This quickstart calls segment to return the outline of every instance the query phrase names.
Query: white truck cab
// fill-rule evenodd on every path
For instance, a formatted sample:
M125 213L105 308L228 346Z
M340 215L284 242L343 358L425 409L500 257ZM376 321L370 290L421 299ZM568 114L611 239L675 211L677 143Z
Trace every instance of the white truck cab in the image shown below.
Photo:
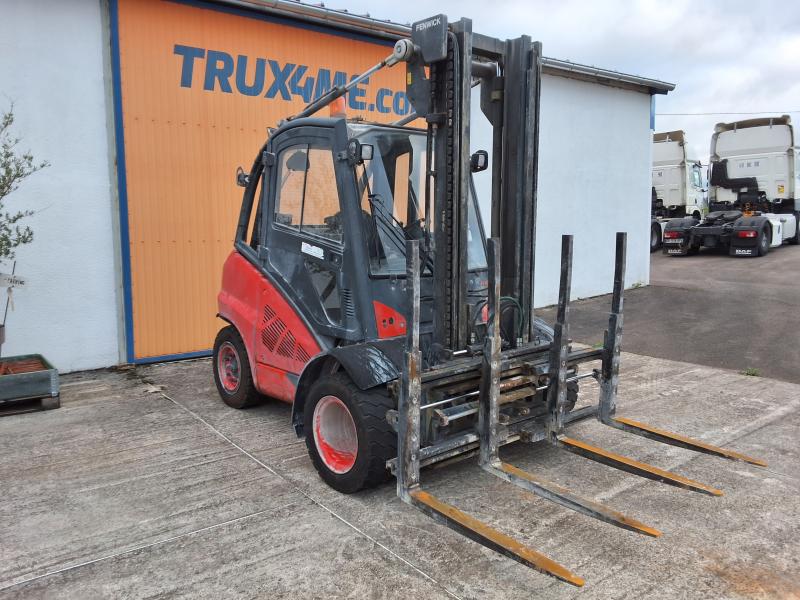
M652 253L662 246L663 232L669 219L689 217L700 221L707 211L706 189L702 164L699 160L687 158L687 145L684 130L655 133L653 139L652 188L650 247Z
M703 182L703 169L699 160L688 158L686 141L684 130L656 133L653 137L653 151L652 184L659 207L654 207L654 217L676 217L693 216L699 220L707 212L706 191Z

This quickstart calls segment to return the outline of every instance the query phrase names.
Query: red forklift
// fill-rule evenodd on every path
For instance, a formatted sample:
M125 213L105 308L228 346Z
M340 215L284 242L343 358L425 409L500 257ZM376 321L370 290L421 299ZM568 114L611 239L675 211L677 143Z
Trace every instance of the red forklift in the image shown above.
M545 443L630 473L713 496L723 493L706 485L566 436L569 424L593 416L606 425L672 445L761 465L761 461L616 415L625 264L625 233L617 233L613 298L604 347L597 349L573 349L568 333L573 237L563 235L558 313L553 328L533 314L541 45L525 36L505 41L473 33L470 19L449 23L443 14L413 24L411 38L398 41L391 55L346 85L336 87L272 130L248 173L238 170L237 183L245 188L233 251L224 266L218 316L228 322L214 341L213 372L221 398L233 408L246 408L268 397L291 403L294 430L305 439L311 460L322 479L339 492L352 493L396 478L398 497L469 538L537 570L579 587L584 581L559 564L422 490L419 474L427 466L476 454L483 470L567 508L641 534L659 536L656 529L500 460L499 447L514 442ZM415 112L393 126L316 114L375 72L404 62L408 95ZM480 110L493 128L490 167L488 151L470 152L471 93L480 86ZM487 241L471 174L491 168L491 229ZM575 410L579 381L596 378L600 388L600 403Z

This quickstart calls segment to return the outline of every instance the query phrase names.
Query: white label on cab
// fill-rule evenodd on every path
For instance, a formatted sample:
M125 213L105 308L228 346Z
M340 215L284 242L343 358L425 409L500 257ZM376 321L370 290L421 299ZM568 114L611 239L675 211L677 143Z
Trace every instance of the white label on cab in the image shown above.
M324 252L323 248L309 244L305 242L302 242L301 247L302 252L319 259L324 259Z

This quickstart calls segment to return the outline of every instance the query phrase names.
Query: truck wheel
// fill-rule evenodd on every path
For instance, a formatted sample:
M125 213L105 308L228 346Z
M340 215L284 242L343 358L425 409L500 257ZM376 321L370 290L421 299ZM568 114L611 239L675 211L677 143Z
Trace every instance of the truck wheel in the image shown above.
M255 388L250 368L247 352L238 331L232 326L227 326L219 331L215 340L212 359L214 378L219 394L225 403L233 408L240 409L252 406L260 402L262 397Z
M759 233L758 242L758 256L762 257L767 255L770 249L770 237L771 239L770 231L768 227L764 227Z
M396 456L396 434L386 419L386 413L395 406L384 388L374 388L368 391L360 390L344 372L321 377L310 389L304 405L304 417L306 445L314 466L321 477L330 486L341 493L352 493L381 484L389 478L390 474L386 467L386 461Z
M660 226L656 224L657 225L651 225L650 244L650 253L657 251L661 246L661 230Z
M795 235L789 239L789 244L794 245L800 245L800 212L795 212L795 220L796 228Z

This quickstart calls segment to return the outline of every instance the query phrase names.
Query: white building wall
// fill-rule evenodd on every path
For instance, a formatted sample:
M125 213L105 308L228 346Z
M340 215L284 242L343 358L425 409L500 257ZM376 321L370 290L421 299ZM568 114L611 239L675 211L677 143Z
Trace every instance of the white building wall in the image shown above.
M625 287L649 283L650 255L649 251L652 135L650 128L650 95L554 76L545 75L542 82L540 140L535 305L542 306L556 303L560 270L560 236L565 233L574 234L572 298L584 298L612 291L616 231L626 231L628 235Z
M649 253L651 166L650 95L551 75L543 75L540 112L539 167L535 288L535 306L540 307L557 303L560 268L561 234L574 234L572 298L582 298L608 293L612 290L616 231L628 232L626 286L649 283ZM478 115L472 118L473 149L491 149L491 131L484 117L477 110L479 96L475 92L472 99ZM484 221L489 231L490 169L475 176Z
M0 27L0 110L7 109L10 101L14 101L16 121L14 131L23 138L22 149L30 149L37 159L47 159L52 165L23 182L19 190L8 196L7 209L31 209L37 213L27 220L34 232L35 241L17 252L17 273L27 279L27 286L14 291L14 312L9 310L3 356L41 352L62 372L108 366L119 363L117 285L115 270L115 231L112 192L104 57L107 53L100 0L38 0L29 2L4 2ZM10 273L12 264L2 264L0 270Z

